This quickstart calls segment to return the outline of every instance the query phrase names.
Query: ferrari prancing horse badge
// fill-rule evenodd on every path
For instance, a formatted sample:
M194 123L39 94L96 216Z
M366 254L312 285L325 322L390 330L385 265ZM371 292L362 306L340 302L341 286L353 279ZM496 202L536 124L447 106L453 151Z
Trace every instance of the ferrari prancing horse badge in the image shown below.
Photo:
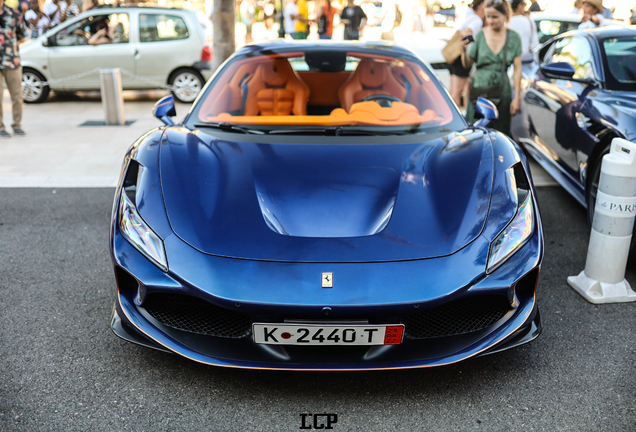
M323 272L322 275L322 288L332 288L333 286L333 280L332 273L330 272Z

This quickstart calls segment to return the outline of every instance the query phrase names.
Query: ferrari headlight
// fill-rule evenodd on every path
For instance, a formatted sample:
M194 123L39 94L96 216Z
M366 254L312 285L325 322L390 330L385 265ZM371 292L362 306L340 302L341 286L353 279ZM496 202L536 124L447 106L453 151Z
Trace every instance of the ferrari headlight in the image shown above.
M531 194L526 191L525 198L518 208L516 214L513 219L491 244L487 266L487 272L490 272L499 266L525 244L532 234L534 225L534 214Z
M163 242L141 217L138 212L135 205L127 195L126 191L122 190L120 202L119 217L119 225L122 232L134 247L147 257L156 265L164 271L168 271L168 265Z

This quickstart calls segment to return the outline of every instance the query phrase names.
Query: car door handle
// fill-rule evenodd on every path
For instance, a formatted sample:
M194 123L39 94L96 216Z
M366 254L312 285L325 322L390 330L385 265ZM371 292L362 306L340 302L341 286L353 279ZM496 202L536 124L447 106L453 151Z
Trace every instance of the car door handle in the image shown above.
M138 49L135 49L134 52L134 58L137 59L139 58L139 53Z

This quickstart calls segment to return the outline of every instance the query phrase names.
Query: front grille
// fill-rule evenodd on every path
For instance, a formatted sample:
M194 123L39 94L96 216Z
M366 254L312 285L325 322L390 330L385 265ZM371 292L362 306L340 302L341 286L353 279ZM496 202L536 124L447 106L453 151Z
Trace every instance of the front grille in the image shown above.
M405 326L406 336L413 339L424 339L464 334L484 329L501 319L510 309L510 305L505 296L482 296L478 297L467 297L451 301L442 305L404 317L402 321Z
M250 335L252 322L249 316L217 306L206 301L192 296L153 293L149 295L143 305L146 311L156 320L167 326L183 331L211 336L230 338L240 338Z

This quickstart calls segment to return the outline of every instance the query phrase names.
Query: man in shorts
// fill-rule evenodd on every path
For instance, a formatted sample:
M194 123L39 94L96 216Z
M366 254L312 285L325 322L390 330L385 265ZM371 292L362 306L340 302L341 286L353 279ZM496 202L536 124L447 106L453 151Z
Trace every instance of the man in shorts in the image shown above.
M359 40L360 36L360 31L366 24L368 18L360 6L354 5L353 0L347 0L347 6L341 11L341 21L345 24L344 35L344 40Z

